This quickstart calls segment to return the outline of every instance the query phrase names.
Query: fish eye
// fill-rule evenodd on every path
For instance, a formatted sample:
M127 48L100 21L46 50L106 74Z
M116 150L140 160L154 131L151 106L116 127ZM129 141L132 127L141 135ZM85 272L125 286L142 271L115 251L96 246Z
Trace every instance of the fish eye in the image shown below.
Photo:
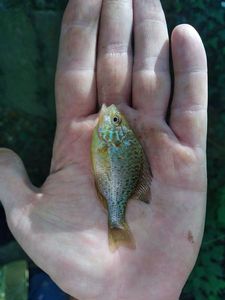
M113 116L112 120L115 125L119 125L121 122L121 118L119 116L115 115L116 116Z

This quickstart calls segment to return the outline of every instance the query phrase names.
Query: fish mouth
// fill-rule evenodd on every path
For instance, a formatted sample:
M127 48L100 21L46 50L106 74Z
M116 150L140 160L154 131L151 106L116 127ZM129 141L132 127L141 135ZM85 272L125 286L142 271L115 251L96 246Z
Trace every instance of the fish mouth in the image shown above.
M100 125L105 121L109 119L107 118L110 118L111 113L119 111L118 110L116 106L117 105L112 104L108 106L107 105L103 103L100 110L99 115L99 125Z
M102 124L104 120L104 116L106 112L107 108L108 107L104 104L103 103L100 111L99 114L99 124Z
M106 104L103 103L101 107L100 114L101 114L106 112L107 108Z

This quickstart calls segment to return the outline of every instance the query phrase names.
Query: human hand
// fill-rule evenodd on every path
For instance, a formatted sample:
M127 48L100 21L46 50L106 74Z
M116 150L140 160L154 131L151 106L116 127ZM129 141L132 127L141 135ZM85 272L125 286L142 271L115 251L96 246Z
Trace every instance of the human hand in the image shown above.
M71 295L81 300L105 299L174 300L178 299L185 282L193 267L201 244L205 216L206 178L205 144L206 136L207 84L207 73L206 58L203 45L196 31L190 25L181 25L174 29L171 42L175 80L174 90L170 91L169 56L169 47L167 29L160 3L156 0L112 1L103 0L97 51L96 50L97 33L102 0L70 0L63 19L56 81L57 128L50 174L40 189L33 187L28 179L20 159L11 150L1 149L0 154L0 197L5 209L9 226L15 237L36 264L49 274L61 288ZM97 119L96 106L101 103L118 104L127 117L142 143L151 166L153 177L151 188L152 198L150 205L137 201L129 201L127 209L127 220L136 242L136 249L119 248L115 253L109 252L107 230L107 216L97 198L91 170L90 151L91 135ZM173 95L169 123L165 120L171 91ZM134 49L132 53L131 37L134 28ZM131 21L134 12L134 25Z

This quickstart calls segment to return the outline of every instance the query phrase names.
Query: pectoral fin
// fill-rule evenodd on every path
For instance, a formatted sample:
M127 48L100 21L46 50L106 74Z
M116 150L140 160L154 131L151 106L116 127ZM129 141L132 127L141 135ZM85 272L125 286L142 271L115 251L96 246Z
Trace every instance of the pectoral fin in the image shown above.
M146 157L144 157L142 175L141 173L140 179L134 194L133 195L131 199L134 199L142 201L146 203L149 203L151 199L151 189L152 173Z

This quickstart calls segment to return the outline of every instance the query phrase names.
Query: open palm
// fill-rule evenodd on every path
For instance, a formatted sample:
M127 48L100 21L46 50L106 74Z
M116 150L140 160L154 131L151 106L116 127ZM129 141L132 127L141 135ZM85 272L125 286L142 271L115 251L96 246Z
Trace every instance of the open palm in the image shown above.
M41 188L37 189L30 184L21 162L11 150L1 149L0 162L2 171L0 175L0 195L6 211L8 223L15 237L34 261L53 278L60 287L72 296L82 300L108 299L173 300L178 299L182 288L193 267L200 247L204 225L206 184L205 150L207 95L207 69L204 48L196 31L190 25L182 25L175 28L171 40L175 81L169 123L165 121L170 95L169 50L166 22L160 3L156 0L141 1L71 0L68 5L63 20L56 80L57 128L50 174ZM91 136L98 117L96 107L102 103L117 104L127 117L132 127L142 143L151 166L153 177L151 188L152 199L150 205L137 201L129 201L127 209L127 220L136 241L136 250L120 247L115 253L111 253L108 246L107 215L97 198L91 166L90 151ZM134 36L134 46L132 50L132 32Z

